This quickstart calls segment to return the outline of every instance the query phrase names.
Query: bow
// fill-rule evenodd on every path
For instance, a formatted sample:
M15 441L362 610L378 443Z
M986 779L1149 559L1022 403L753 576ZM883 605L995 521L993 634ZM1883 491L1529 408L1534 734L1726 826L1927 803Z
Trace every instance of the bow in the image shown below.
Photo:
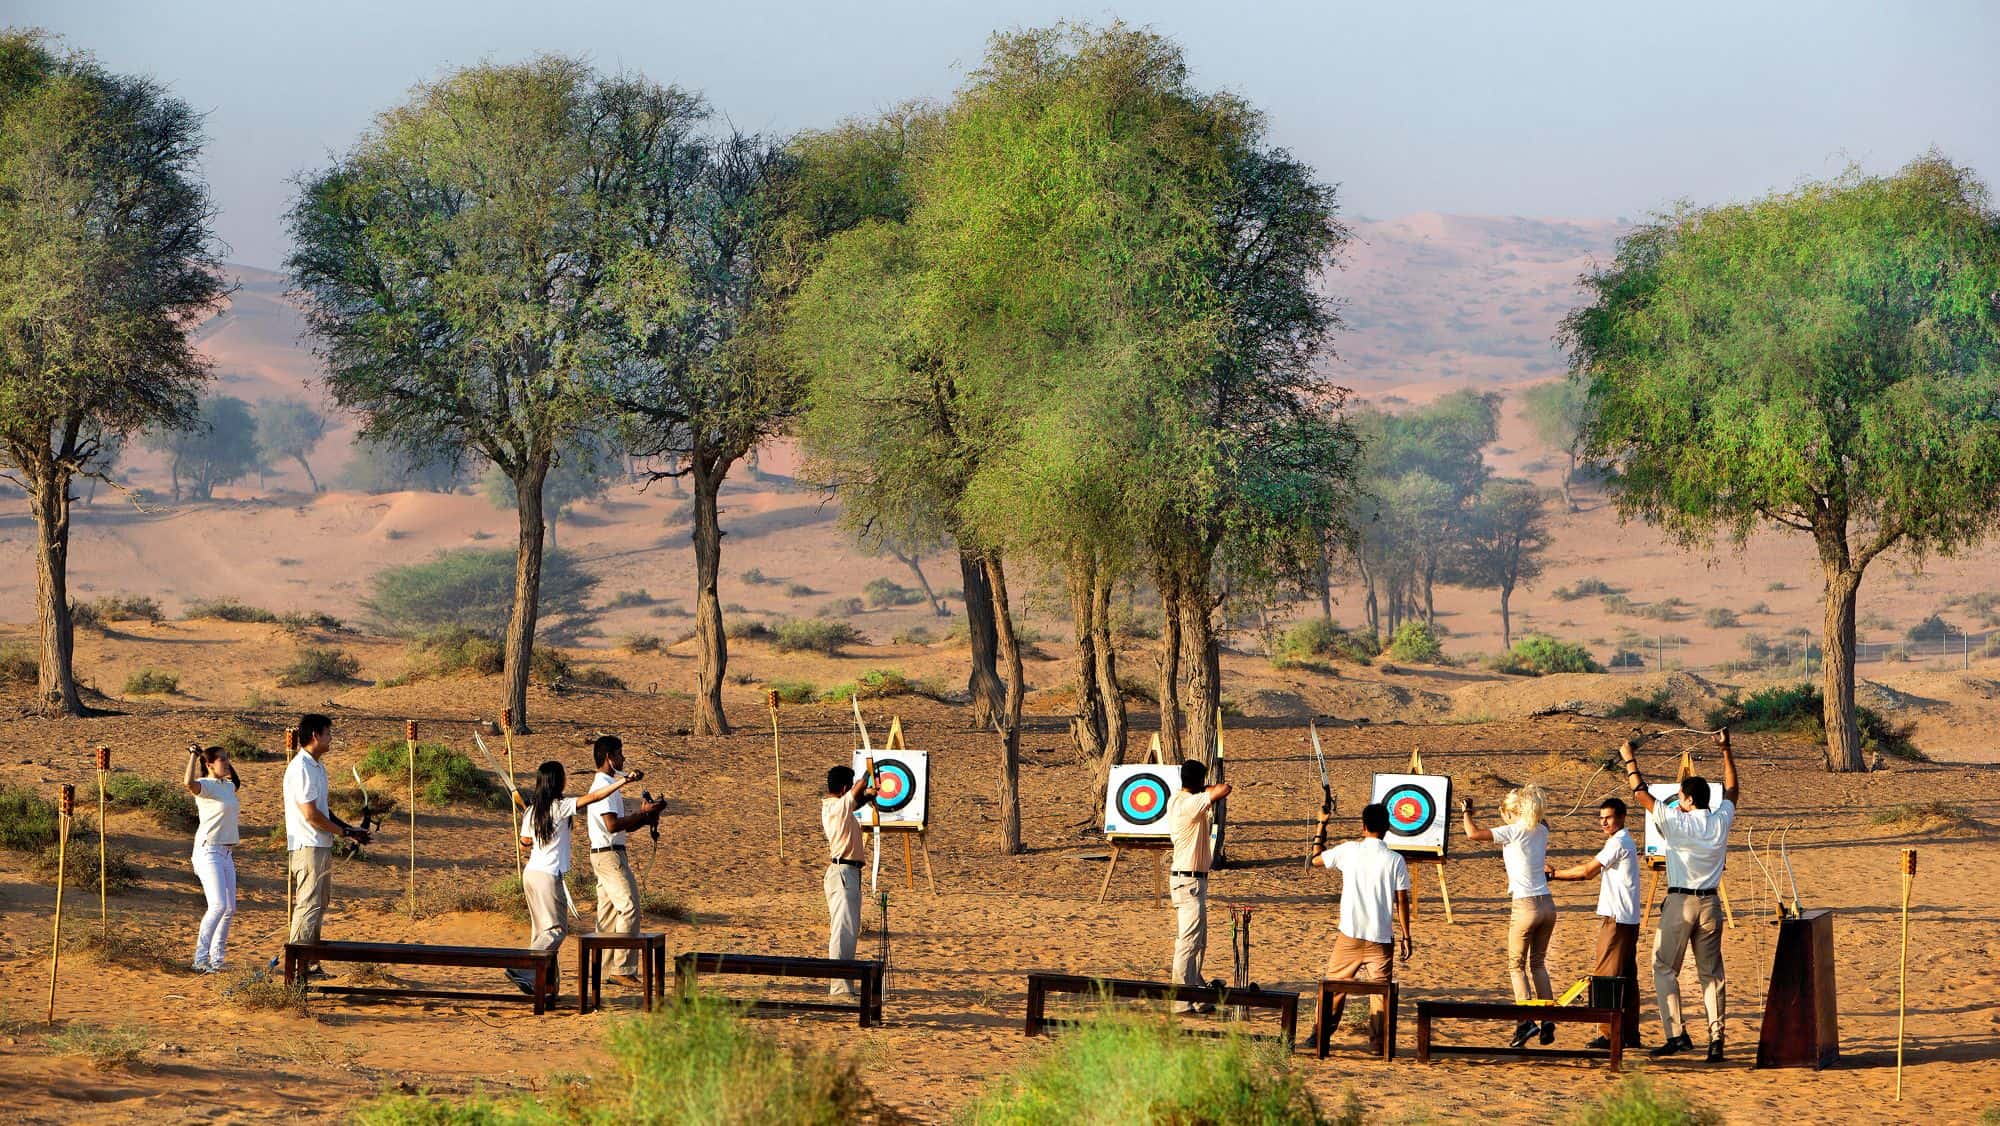
M639 881L642 889L646 886L646 882L658 853L660 838L660 830L657 816L647 824L651 842L649 854ZM655 800L648 790L642 790L642 803L649 805Z
M359 828L365 833L373 833L381 823L373 808L371 797L365 786L356 766L351 766L350 771L361 794L362 800ZM343 842L347 849L345 857L352 860L360 855L361 846L359 842L344 838Z
M1317 733L1315 721L1309 720L1309 733L1322 789L1323 798L1314 839L1312 855L1308 858L1309 866L1325 851L1330 821L1333 816L1336 802L1331 786L1324 753Z

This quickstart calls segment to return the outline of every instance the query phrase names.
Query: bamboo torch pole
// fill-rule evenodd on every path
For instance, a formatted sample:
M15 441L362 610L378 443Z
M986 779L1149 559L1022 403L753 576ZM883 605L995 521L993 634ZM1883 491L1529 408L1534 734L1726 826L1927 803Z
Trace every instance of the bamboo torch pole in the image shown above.
M1917 863L1917 851L1913 848L1903 850L1902 859L1901 952L1899 959L1899 1001L1895 1101L1901 1101L1906 1005L1907 960L1909 929L1909 905Z
M100 935L108 938L107 878L106 873L106 796L104 778L110 767L110 751L108 746L98 746L96 750L96 769L100 816L98 825L99 847Z
M520 836L520 811L517 803L510 802L510 820L513 826L513 832L509 847L515 856L517 869L517 883L523 878L524 859L521 854L519 842ZM511 707L503 708L501 724L507 755L507 769L510 782L517 777L511 735L513 716Z
M418 723L414 720L406 720L405 730L409 761L408 788L408 828L409 846L408 887L410 916L414 919L417 913L417 903L415 887L415 874L416 852L415 846L416 778L416 763Z
M782 773L779 743L779 694L773 689L767 693L767 703L771 716L773 731L774 773L774 795L777 817L777 849L779 861L783 861L783 824Z
M46 1022L53 1026L60 951L60 927L62 912L63 888L66 875L66 845L70 826L74 813L75 789L72 784L65 783L58 786L59 837L58 848L58 873L52 935L51 959Z

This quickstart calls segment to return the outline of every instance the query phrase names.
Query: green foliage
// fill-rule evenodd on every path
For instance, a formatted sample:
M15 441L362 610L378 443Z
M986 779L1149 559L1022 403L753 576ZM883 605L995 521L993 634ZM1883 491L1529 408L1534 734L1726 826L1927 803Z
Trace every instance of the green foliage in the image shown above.
M261 401L256 408L256 442L261 457L267 465L286 460L295 461L305 473L314 492L319 492L321 487L307 459L324 437L327 426L326 416L307 401L296 397Z
M1710 628L1737 628L1742 624L1735 611L1725 608L1713 607L1704 611L1702 617L1704 624Z
M465 753L444 745L420 741L416 745L416 782L419 800L431 808L459 802L505 807L507 794L500 785L481 771ZM372 744L357 765L364 777L381 780L382 787L395 794L402 794L408 786L410 759L407 741L400 739L388 739Z
M607 609L620 609L651 605L655 600L644 588L635 590L619 591L607 603Z
M1940 614L1933 613L1923 620L1908 628L1905 633L1906 641L1917 644L1938 644L1954 634L1962 632L1956 627L1945 621Z
M177 675L161 670L146 668L130 673L124 683L123 692L128 695L176 694L179 690Z
M1597 577L1587 577L1577 581L1574 585L1557 587L1551 594L1560 601L1575 601L1586 597L1616 595L1622 592Z
M792 582L785 585L783 593L789 598L801 598L814 596L821 592L804 583Z
M278 687L293 687L326 683L344 683L356 679L360 671L359 660L337 648L306 647L299 650L291 663L281 670L277 682Z
M247 402L232 396L204 396L198 404L197 416L189 425L152 432L145 441L148 447L168 456L176 501L180 498L183 479L193 500L211 500L215 486L229 484L257 470L261 464L256 435L256 421Z
M71 1021L60 1031L46 1038L46 1046L57 1055L84 1057L100 1068L124 1068L139 1063L149 1038L145 1029L125 1024L102 1027L79 1021Z
M1727 725L1740 732L1786 731L1807 735L1823 745L1826 741L1822 689L1807 683L1767 687L1740 699L1733 694L1706 718L1710 727ZM1928 761L1910 740L1910 725L1896 725L1872 709L1857 705L1856 714L1864 750L1910 761Z
M741 573L740 579L747 585L759 585L769 582L776 582L780 580L768 579L759 568L750 568Z
M807 681L779 679L767 682L765 687L769 690L777 693L782 704L808 704L817 701L820 696L815 685Z
M873 669L865 672L855 681L836 685L821 695L820 699L827 702L845 702L857 696L862 699L884 698L914 695L937 699L943 695L942 689L928 682L910 679L897 669Z
M105 776L105 790L108 800L117 805L147 812L160 827L173 831L182 832L193 830L198 824L198 815L193 797L177 782L170 783L130 772L118 771Z
M1444 657L1441 640L1430 624L1421 620L1411 620L1403 623L1398 627L1385 650L1386 655L1397 661L1433 664L1442 663Z
M1589 404L1586 388L1576 380L1562 379L1529 387L1521 393L1522 415L1529 423L1539 441L1562 453L1566 459L1563 481L1565 498L1584 451L1586 420Z
M579 504L600 499L623 468L621 455L608 438L598 434L585 433L561 449L543 484L544 516L552 522ZM480 494L497 507L512 511L517 507L518 497L513 479L497 466L489 466L478 482Z
M157 624L165 618L158 600L150 597L121 594L94 599L89 605L101 621L141 620Z
M1536 633L1523 638L1494 665L1496 671L1517 675L1539 676L1560 673L1600 673L1605 670L1593 659L1585 646L1559 640L1549 635Z
M44 848L33 860L32 873L37 882L54 885L60 868L65 887L96 892L99 886L100 857L97 848L79 847L79 843L94 833L90 824L79 817L72 820L69 850L66 855L59 855L58 847L52 844ZM141 872L124 850L110 846L103 855L104 887L107 894L121 894L133 887Z
M1977 824L1964 808L1936 801L1917 803L1899 803L1876 810L1870 814L1870 824L1877 826L1893 827L1905 831L1924 831L1955 830L1973 827Z
M621 648L634 655L651 654L661 652L664 648L664 641L656 634L642 632L627 634L621 642Z
M822 618L851 617L863 613L865 608L862 599L854 597L831 600L819 607L818 616Z
M874 608L893 607L917 604L926 601L920 590L902 585L886 577L881 577L870 581L863 587L863 596L868 606Z
M278 616L267 610L247 605L233 598L191 600L184 611L183 617L189 620L216 620L240 623L275 623Z
M1338 658L1365 665L1381 651L1375 635L1351 632L1321 618L1306 618L1288 628L1275 643L1271 660L1279 668L1321 660Z
M776 639L777 634L767 622L757 619L733 617L725 621L725 636L731 640L745 640L768 641Z
M465 549L443 552L427 562L383 569L372 578L372 596L363 603L366 609L388 627L409 635L458 627L497 637L505 631L512 612L515 580L515 552L508 550ZM588 596L598 581L580 569L569 554L552 550L544 555L540 589L540 614L544 620L585 615Z
M261 761L282 761L284 757L281 745L277 747L268 747L249 729L239 725L230 728L215 740L215 745L221 746L233 760L246 762Z
M780 652L809 651L831 656L838 655L845 647L864 643L863 635L853 625L823 618L789 620L779 624L773 644Z
M228 1004L237 1010L281 1012L299 1016L307 1015L307 995L304 981L287 986L282 977L260 968L238 973L222 990L221 997Z
M1570 1126L1716 1126L1723 1118L1714 1111L1698 1106L1680 1092L1657 1088L1642 1074L1624 1080L1590 1106L1576 1112L1564 1120Z
M1610 712L1611 718L1627 718L1669 723L1681 723L1681 719L1671 700L1671 694L1665 689L1660 689L1647 696L1628 696Z
M408 681L459 675L498 676L505 662L501 644L494 637L461 627L441 629L412 641L406 649L406 671L402 679Z
M60 833L60 816L56 803L24 787L12 785L0 785L0 847L15 851L37 852L56 844Z
M410 450L389 441L370 438L364 435L354 442L352 456L342 471L341 484L347 488L372 494L406 491L454 492L465 483L467 475L463 463L453 459L449 449Z
M1066 1033L1015 1074L998 1078L964 1116L975 1126L1056 1126L1097 1122L1107 1107L1122 1121L1152 1123L1206 1123L1317 1124L1325 1121L1300 1075L1281 1051L1233 1036L1214 1043L1193 1041L1178 1034L1173 1024L1156 1019L1103 1014Z

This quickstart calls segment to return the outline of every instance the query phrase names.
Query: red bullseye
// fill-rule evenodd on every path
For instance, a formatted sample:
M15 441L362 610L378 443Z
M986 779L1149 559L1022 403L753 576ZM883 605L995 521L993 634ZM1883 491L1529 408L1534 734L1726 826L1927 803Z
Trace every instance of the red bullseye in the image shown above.
M886 773L878 774L876 787L879 794L887 798L893 799L901 794L903 784L900 775Z
M1396 814L1399 819L1406 821L1413 821L1421 816L1421 808L1414 800L1406 799L1397 803Z
M1133 794L1131 800L1132 805L1143 812L1150 811L1154 805L1157 797L1149 790L1142 790Z

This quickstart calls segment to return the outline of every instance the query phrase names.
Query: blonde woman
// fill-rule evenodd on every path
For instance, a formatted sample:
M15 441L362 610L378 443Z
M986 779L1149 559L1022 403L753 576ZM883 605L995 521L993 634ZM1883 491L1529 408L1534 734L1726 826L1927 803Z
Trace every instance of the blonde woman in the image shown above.
M1514 1000L1554 999L1545 957L1556 920L1556 910L1546 877L1548 829L1544 822L1545 794L1541 787L1531 784L1509 792L1502 803L1502 822L1488 830L1475 825L1471 800L1461 801L1463 829L1467 838L1500 843L1512 901L1508 940L1508 969ZM1534 1020L1519 1023L1510 1044L1520 1048L1537 1032ZM1543 1021L1539 1027L1540 1043L1546 1045L1554 1042L1555 1022Z

